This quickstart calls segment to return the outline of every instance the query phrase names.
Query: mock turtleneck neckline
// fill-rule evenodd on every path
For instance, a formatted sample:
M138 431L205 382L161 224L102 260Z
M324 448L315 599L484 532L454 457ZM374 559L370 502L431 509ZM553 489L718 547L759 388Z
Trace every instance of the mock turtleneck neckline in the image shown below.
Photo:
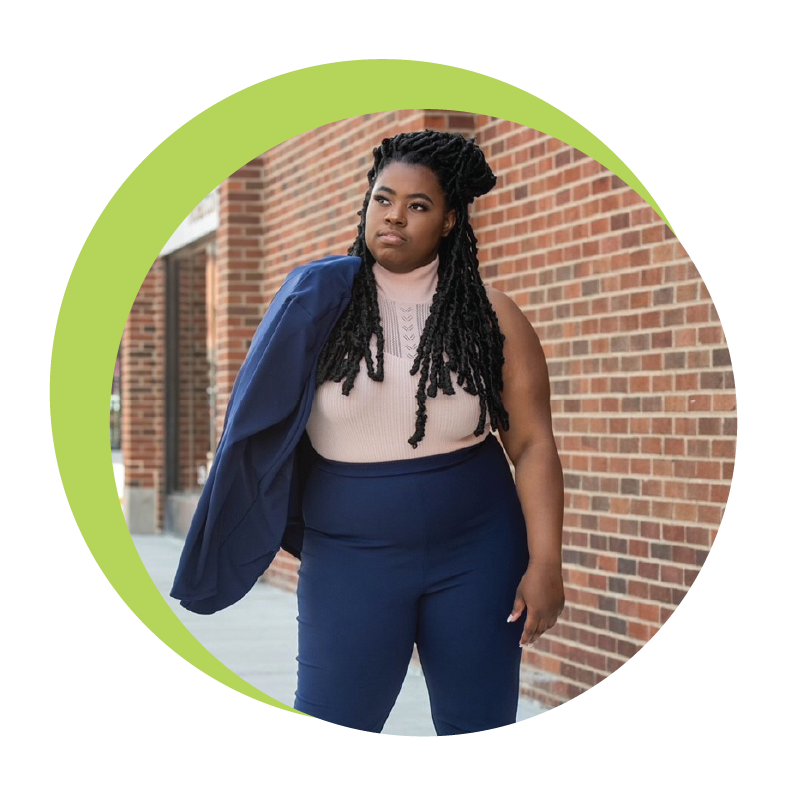
M426 303L430 301L437 287L439 258L437 254L434 260L427 264L406 273L397 273L389 270L376 261L373 266L373 274L378 288L387 298L402 302Z

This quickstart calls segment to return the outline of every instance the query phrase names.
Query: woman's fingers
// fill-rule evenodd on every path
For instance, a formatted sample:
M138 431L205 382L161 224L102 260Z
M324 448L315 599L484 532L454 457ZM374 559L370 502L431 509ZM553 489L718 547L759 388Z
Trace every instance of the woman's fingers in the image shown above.
M538 638L555 625L557 621L557 617L551 618L549 621L545 622L540 618L532 613L529 608L528 613L528 618L520 642L520 647L532 646Z
M525 604L524 600L518 592L511 613L507 619L507 622L512 622L517 620L525 609Z
M541 628L541 621L538 614L534 614L528 609L525 626L520 641L520 647L532 645L538 635Z

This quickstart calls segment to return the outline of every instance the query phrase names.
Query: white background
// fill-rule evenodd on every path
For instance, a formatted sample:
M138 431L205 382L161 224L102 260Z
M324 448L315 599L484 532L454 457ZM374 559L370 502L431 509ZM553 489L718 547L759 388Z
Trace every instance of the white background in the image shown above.
M11 797L42 797L73 791L83 797L221 797L341 794L358 797L641 797L788 797L797 790L790 766L797 754L797 439L797 129L789 118L797 99L796 43L786 3L571 3L523 4L401 3L276 4L144 2L16 5L4 14L4 276L2 300L6 465L15 467L4 479L3 719L8 734L2 781L12 785ZM47 395L52 337L64 289L85 237L115 191L142 160L174 130L219 99L274 75L322 63L366 58L435 61L487 74L543 98L584 125L625 161L657 200L701 272L723 321L736 375L739 433L733 488L717 542L695 585L666 626L635 658L589 693L538 718L494 731L458 737L395 737L361 733L264 706L217 683L187 664L144 627L107 583L81 538L61 487L52 446Z

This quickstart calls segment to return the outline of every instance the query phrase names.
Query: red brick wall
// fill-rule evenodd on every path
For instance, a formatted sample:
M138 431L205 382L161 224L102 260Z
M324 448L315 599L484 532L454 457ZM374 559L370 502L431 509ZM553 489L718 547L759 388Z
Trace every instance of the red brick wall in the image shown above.
M165 281L165 263L159 258L149 271L134 301L123 332L121 343L121 447L124 457L126 486L156 490L156 525L159 531L163 522L164 462L165 433L164 418L164 400L165 330L164 321Z
M704 283L685 251L651 208L616 176L569 145L513 123L479 116L475 133L499 179L494 192L476 202L474 219L486 281L509 294L526 314L543 342L551 379L551 408L566 484L564 551L567 605L559 621L524 658L526 691L549 704L564 701L592 686L635 654L668 618L695 578L716 535L729 490L735 447L736 423L733 375L721 325Z
M219 441L229 397L237 374L245 358L249 343L265 310L261 289L264 266L262 249L263 203L263 158L259 157L243 167L223 182L220 188L220 220L216 240L216 279L214 288L216 360L216 414L217 430L214 445Z

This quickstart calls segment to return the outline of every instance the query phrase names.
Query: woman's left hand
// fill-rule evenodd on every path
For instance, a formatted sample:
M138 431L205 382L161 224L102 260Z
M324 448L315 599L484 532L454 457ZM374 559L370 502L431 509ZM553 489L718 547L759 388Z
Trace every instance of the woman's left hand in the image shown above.
M518 586L512 612L507 622L514 622L527 608L527 615L520 643L521 647L532 645L536 639L555 624L565 605L565 599L561 563L539 563L531 561Z

